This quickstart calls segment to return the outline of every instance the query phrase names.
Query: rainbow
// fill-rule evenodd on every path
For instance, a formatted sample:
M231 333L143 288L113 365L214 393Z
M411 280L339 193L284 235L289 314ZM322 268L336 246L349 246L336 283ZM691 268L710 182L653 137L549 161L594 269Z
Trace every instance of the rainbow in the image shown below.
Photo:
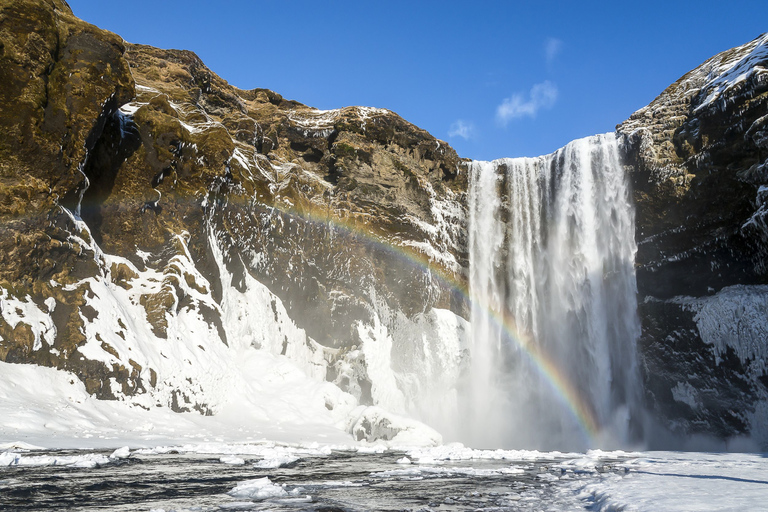
M600 423L590 402L582 397L565 373L528 335L521 332L517 327L515 319L509 314L495 311L491 308L483 307L482 310L487 317L503 334L506 340L516 346L536 371L549 386L561 403L577 422L589 447L600 432ZM365 224L354 218L346 219L334 217L327 211L320 211L310 203L301 211L293 207L273 207L281 213L303 221L326 225L361 238L391 256L409 265L429 272L444 286L451 291L458 294L470 305L479 303L470 291L465 279L459 274L446 270L432 260L425 254L406 246L393 245L365 228Z
M416 268L427 271L441 284L447 289L463 298L468 305L479 304L470 291L464 277L456 272L447 270L423 253L406 246L395 245L385 240L383 234L377 235L370 230L362 218L352 215L345 219L334 215L326 208L321 208L311 202L302 202L301 208L285 205L268 206L251 199L248 206L272 210L299 220L340 230L364 240L390 256ZM551 358L532 341L528 335L521 332L517 327L514 318L503 312L496 312L492 308L482 307L488 319L502 332L506 340L516 346L551 389L565 408L573 416L590 446L600 431L600 423L591 404L581 396L568 377Z

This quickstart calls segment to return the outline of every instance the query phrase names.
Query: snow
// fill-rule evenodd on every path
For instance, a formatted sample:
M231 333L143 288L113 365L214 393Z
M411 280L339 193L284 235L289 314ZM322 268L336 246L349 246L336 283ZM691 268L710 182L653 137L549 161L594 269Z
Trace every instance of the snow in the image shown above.
M7 290L0 289L0 314L13 330L21 323L30 327L34 337L34 343L32 350L36 351L41 349L44 341L47 345L52 345L56 335L56 328L49 314L53 312L55 303L45 302L49 312L45 312L33 302L29 296L23 300L10 296Z
M342 114L353 115L361 121L363 130L367 121L377 116L390 113L389 110L370 107L365 107L353 106L340 109L324 110L311 109L299 112L293 111L288 113L289 120L297 126L309 131L304 136L309 136L311 131L326 131L333 128L334 124Z
M574 483L573 488L583 500L591 504L588 509L596 511L646 511L685 512L766 510L768 494L767 463L764 455L754 454L737 454L657 452L619 464L625 471L624 475L611 472L600 475L597 482L591 481Z
M254 467L262 469L273 469L283 467L299 460L299 457L288 455L278 455L271 457L266 457L262 460L253 465Z
M735 87L756 75L766 72L765 64L768 60L768 33L742 46L714 57L705 63L702 68L709 71L707 77L708 81L701 90L701 94L704 98L695 109L694 112L698 112L722 97Z
M295 443L314 441L347 445L354 442L345 431L373 411L362 414L354 397L325 380L329 362L336 352L319 345L294 323L280 299L246 273L242 292L229 285L232 280L213 232L210 239L223 290L220 302L213 299L212 286L196 268L186 245L187 233L177 235L174 245L177 252L163 268L137 267L128 259L106 254L94 243L86 225L70 215L76 229L70 239L92 255L105 274L66 285L65 291L90 290L82 296L95 313L95 318L83 318L84 343L79 346L74 356L102 363L107 371L123 368L132 374L127 386L140 386L128 393L114 378L110 379L114 401L99 401L87 394L79 377L67 372L30 365L0 364L0 441L21 441L49 447L119 447L129 445L131 449L167 443L175 445L219 439L223 442L270 440ZM56 303L51 299L40 307L30 300L11 297L7 290L0 291L3 318L13 327L21 322L30 325L36 335L36 347L52 341L53 323L50 315ZM397 433L387 443L413 446L439 443L440 434L420 423L386 411L384 407L373 415L397 425ZM163 312L165 335L161 339L148 319L141 297L168 294L173 304ZM379 343L387 331L381 324L382 334L367 345L380 353L381 389L397 389L386 345ZM430 343L439 350L442 321L450 333L458 320L451 312L430 312ZM289 453L263 454L256 466L274 468L295 461L300 455ZM134 275L120 286L112 282L112 271L122 264ZM210 418L194 412L178 414L167 408L171 403L213 414ZM205 308L221 319L219 326L202 315ZM153 259L152 254L137 252L147 266ZM445 346L457 348L450 339Z
M376 406L359 406L349 417L347 430L355 439L373 441L390 446L434 446L442 443L442 437L438 432L418 421L391 413Z
M127 103L123 105L119 108L119 111L128 116L132 116L143 106L149 104L145 102L141 102L135 101L133 102Z
M307 391L300 385L293 393L289 384L281 399L273 388L263 395L234 393L229 402L217 416L203 416L197 413L175 413L167 408L154 407L147 410L122 401L101 401L90 396L79 379L70 373L49 368L1 362L0 367L0 441L5 449L19 451L12 446L32 446L55 448L116 448L127 445L133 448L156 447L166 444L179 452L236 454L241 453L274 457L276 452L275 441L309 444L310 448L299 453L326 453L317 447L312 448L310 443L348 445L352 442L348 435L334 426L333 420L319 414L322 410L306 404L301 395ZM244 363L257 375L268 375L291 369L283 363L270 357L261 364ZM261 416L262 407L279 411L279 417ZM283 400L293 400L290 409L279 402ZM253 397L260 398L259 403L254 403ZM126 453L118 449L115 455ZM152 448L161 454L163 449ZM187 448L178 448L179 442ZM300 410L304 404L308 411Z

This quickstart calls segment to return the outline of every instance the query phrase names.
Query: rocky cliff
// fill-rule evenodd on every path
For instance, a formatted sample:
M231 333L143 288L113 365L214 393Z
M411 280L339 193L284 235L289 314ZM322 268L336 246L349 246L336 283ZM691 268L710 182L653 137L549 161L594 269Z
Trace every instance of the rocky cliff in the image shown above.
M719 54L687 74L617 128L632 177L637 211L637 276L643 332L640 342L648 404L668 428L683 433L706 433L722 437L751 432L768 444L764 422L768 408L766 365L768 342L768 204L768 34L746 44Z
M376 405L436 422L445 413L467 363L467 167L451 147L387 110L359 106L321 112L264 89L242 90L232 87L205 66L194 53L133 45L76 18L63 0L0 0L0 315L0 360L71 370L99 398L213 415L223 401L234 363L256 349L290 357L308 376L335 384L323 390L320 405L343 420L357 404ZM765 370L768 308L766 202L768 198L768 85L766 36L706 61L617 128L633 183L637 210L637 276L643 325L641 350L648 406L668 429L726 436L759 431L768 411ZM348 428L359 438L396 435L378 408Z
M75 18L64 1L53 0L0 2L0 124L4 135L0 141L0 285L2 296L0 323L0 360L50 366L75 372L96 397L215 414L216 381L224 376L231 347L262 349L294 358L311 375L331 381L361 404L378 402L361 345L370 328L391 332L395 322L434 323L433 309L466 312L461 293L466 259L463 199L467 178L453 149L388 110L358 107L320 112L265 89L237 90L215 75L192 53L127 44L118 37Z

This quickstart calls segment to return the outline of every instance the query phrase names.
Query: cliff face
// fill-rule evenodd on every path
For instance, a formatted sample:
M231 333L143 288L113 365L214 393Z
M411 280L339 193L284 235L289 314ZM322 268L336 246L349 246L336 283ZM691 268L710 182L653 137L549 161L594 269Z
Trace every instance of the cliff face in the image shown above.
M0 0L0 297L0 360L72 370L96 397L213 415L233 385L232 368L255 349L289 357L309 376L336 384L322 389L318 404L343 420L356 404L373 404L434 420L446 411L467 364L467 168L448 145L386 110L358 106L322 112L263 89L238 90L214 74L192 53L127 44L117 36L80 21L61 0ZM768 348L768 36L711 58L616 128L631 176L637 208L637 276L643 332L639 346L648 404L656 418L676 432L728 435L768 432L768 380L765 366ZM347 427L360 438L395 435L375 410Z
M759 435L767 407L765 364L768 341L768 286L768 242L767 215L768 185L768 36L764 35L750 43L715 56L677 81L646 107L638 111L617 128L632 175L637 212L637 276L643 332L639 345L645 373L646 394L655 416L675 431L709 433L722 437L749 432Z
M373 403L375 394L360 345L368 329L384 320L430 324L429 312L438 307L464 315L467 307L454 289L465 280L466 257L463 200L466 178L454 149L387 110L357 107L322 112L263 89L245 91L229 86L191 53L126 44L118 37L76 19L63 1L6 1L0 2L0 122L4 135L0 142L0 294L0 360L50 366L75 372L97 398L130 400L142 406L167 405L179 411L215 412L215 383L226 371L227 351L248 347L291 356L311 375L332 381L362 404Z

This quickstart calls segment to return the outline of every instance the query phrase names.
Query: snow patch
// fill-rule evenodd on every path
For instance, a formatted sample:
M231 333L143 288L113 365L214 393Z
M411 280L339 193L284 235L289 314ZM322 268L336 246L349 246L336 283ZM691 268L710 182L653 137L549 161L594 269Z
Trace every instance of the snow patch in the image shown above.
M34 303L28 294L23 300L11 296L8 290L0 288L0 314L13 330L21 323L30 327L34 337L34 342L32 350L37 351L43 347L43 342L51 346L56 336L56 328L50 315L55 307L55 301L47 300L45 304L49 312L44 311Z
M701 89L700 97L704 98L695 109L694 114L698 112L722 98L729 92L739 85L755 76L766 72L765 64L768 60L768 33L751 42L712 58L703 65L702 69L707 71L707 82Z

